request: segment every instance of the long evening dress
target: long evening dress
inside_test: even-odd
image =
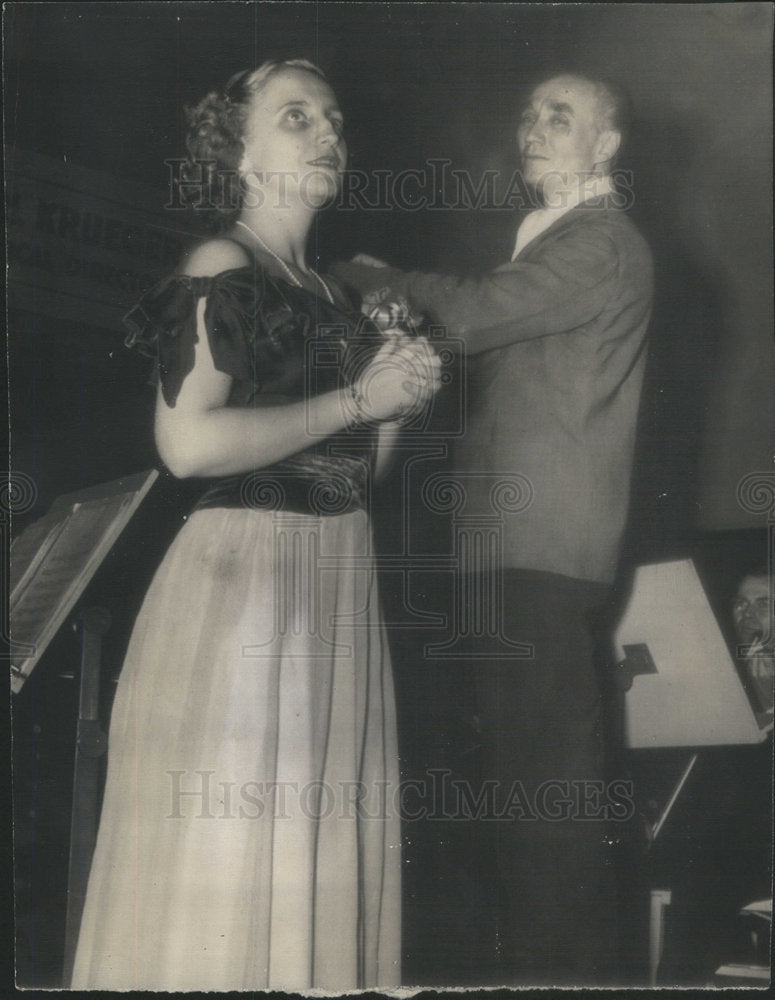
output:
[[[332,990],[396,986],[400,981],[400,829],[395,797],[399,779],[394,700],[388,646],[380,614],[368,513],[374,433],[366,428],[324,439],[310,426],[310,448],[269,468],[215,482],[178,534],[156,574],[138,616],[119,683],[111,719],[106,790],[72,979],[72,989],[157,990]],[[131,315],[137,341],[158,349],[161,385],[170,405],[193,364],[197,303],[205,296],[205,324],[215,367],[233,377],[229,406],[257,406],[309,398],[352,379],[377,348],[378,333],[357,316],[275,276],[257,262],[210,278],[171,276],[146,295]]]

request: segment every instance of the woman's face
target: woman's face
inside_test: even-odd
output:
[[[245,150],[240,170],[248,185],[246,204],[250,205],[250,191],[255,199],[271,199],[276,203],[272,207],[289,207],[300,198],[308,208],[318,209],[337,194],[346,162],[347,150],[342,134],[343,119],[333,92],[326,82],[315,74],[301,68],[284,68],[273,74],[253,99],[243,141]]]

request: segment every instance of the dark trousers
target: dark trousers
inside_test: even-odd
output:
[[[503,983],[509,985],[603,985],[611,981],[615,951],[614,879],[608,862],[600,687],[595,668],[593,629],[595,619],[609,594],[608,586],[535,571],[504,570],[504,633],[509,639],[532,646],[530,659],[488,659],[487,645],[472,643],[481,745],[482,788],[495,786],[489,817],[480,823],[483,857],[495,890],[505,895],[507,915],[501,937]]]

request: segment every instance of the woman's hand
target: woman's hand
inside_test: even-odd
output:
[[[399,419],[403,422],[410,420],[425,407],[441,386],[440,359],[425,338],[410,338],[398,328],[384,331],[385,343],[353,386],[353,397],[361,420],[381,422]]]

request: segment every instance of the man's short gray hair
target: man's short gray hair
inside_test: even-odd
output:
[[[629,97],[621,86],[611,80],[580,76],[579,78],[585,80],[593,85],[597,102],[599,123],[601,128],[614,130],[622,133],[623,137],[629,128],[631,115]]]

